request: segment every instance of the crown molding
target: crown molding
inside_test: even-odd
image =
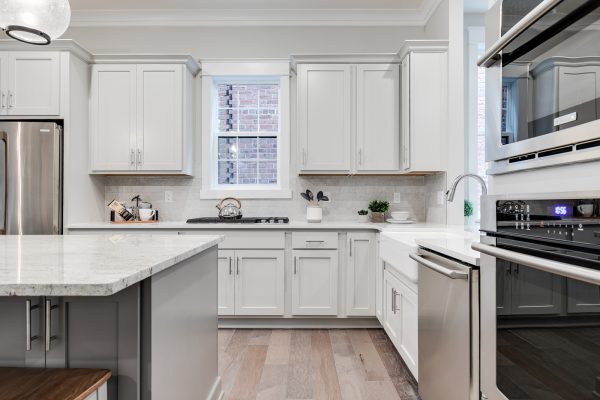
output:
[[[11,39],[0,39],[0,51],[47,51],[51,50],[56,51],[62,51],[69,52],[89,64],[93,62],[93,55],[85,49],[77,42],[71,39],[61,39],[53,40],[50,44],[41,46],[35,46]]]
[[[72,10],[71,27],[138,27],[159,26],[192,27],[243,26],[247,27],[258,26],[294,26],[298,27],[307,26],[342,26],[355,27],[378,26],[384,27],[405,26],[424,26],[442,0],[424,0],[419,9],[314,9],[231,9],[207,10]]]

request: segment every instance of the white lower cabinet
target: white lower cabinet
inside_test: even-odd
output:
[[[392,342],[402,357],[404,361],[416,379],[418,380],[418,295],[398,278],[387,270],[385,269],[383,283],[383,325]]]
[[[235,252],[231,250],[220,250],[218,253],[218,315],[234,315],[235,309],[235,284],[234,265]]]
[[[293,250],[292,302],[292,315],[319,315],[338,316],[338,250]]]
[[[349,316],[375,316],[375,275],[376,269],[375,260],[375,235],[371,233],[348,233],[347,239],[348,257],[348,261],[346,271],[346,314]]]
[[[261,316],[280,316],[284,314],[284,250],[220,250],[219,255],[218,300],[218,315]]]

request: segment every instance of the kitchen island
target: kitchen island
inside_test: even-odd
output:
[[[109,399],[218,399],[221,394],[217,365],[217,245],[222,240],[221,236],[128,235],[127,234],[86,236],[0,236],[0,367],[98,368],[111,369],[113,377],[109,382]]]

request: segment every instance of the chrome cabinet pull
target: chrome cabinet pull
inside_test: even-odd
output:
[[[358,151],[359,161],[359,165],[362,165],[363,164],[362,155],[362,149],[359,149]]]
[[[297,273],[297,256],[294,257],[293,272],[295,276]]]
[[[232,258],[231,256],[227,258],[229,258],[229,275],[232,275]]]
[[[135,158],[135,151],[136,150],[132,149],[130,151],[130,164],[132,167],[135,166],[136,159]]]
[[[555,7],[564,1],[562,0],[544,0],[518,22],[487,50],[481,58],[477,61],[477,65],[480,66],[488,67],[494,64],[497,60],[500,52],[522,33],[551,11]]]
[[[6,96],[5,92],[2,92],[1,95],[1,108],[6,108],[6,104],[5,102]]]
[[[8,91],[8,108],[12,108],[14,106],[13,102],[14,100],[14,96],[12,92],[10,91]]]
[[[399,294],[399,292],[393,288],[392,289],[392,310],[394,314],[396,314],[398,310],[397,305],[397,297]]]
[[[236,274],[239,275],[239,271],[240,257],[237,257],[236,262]]]
[[[137,152],[137,162],[138,166],[142,166],[143,162],[142,156],[142,152],[141,149],[138,149]]]
[[[49,352],[51,348],[51,341],[55,340],[56,336],[51,336],[51,329],[52,321],[51,314],[52,310],[58,309],[58,305],[52,305],[51,300],[47,299],[45,301],[45,352]]]
[[[38,335],[32,336],[31,333],[31,312],[40,308],[39,305],[31,306],[31,300],[27,299],[25,303],[26,305],[26,351],[31,351],[31,342],[38,339],[39,337]]]
[[[349,243],[349,256],[352,257],[352,240],[350,240]]]

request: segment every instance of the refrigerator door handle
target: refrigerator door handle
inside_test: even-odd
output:
[[[2,225],[0,228],[0,235],[6,235],[6,227],[8,214],[7,211],[8,182],[8,174],[7,170],[8,164],[7,160],[8,156],[8,152],[7,133],[3,131],[0,131],[0,142],[3,142],[3,150],[0,154],[0,167],[3,172],[2,180],[1,184],[3,188],[2,192],[0,192],[1,196],[0,201],[2,201],[2,207],[0,208],[0,212],[2,212]]]

